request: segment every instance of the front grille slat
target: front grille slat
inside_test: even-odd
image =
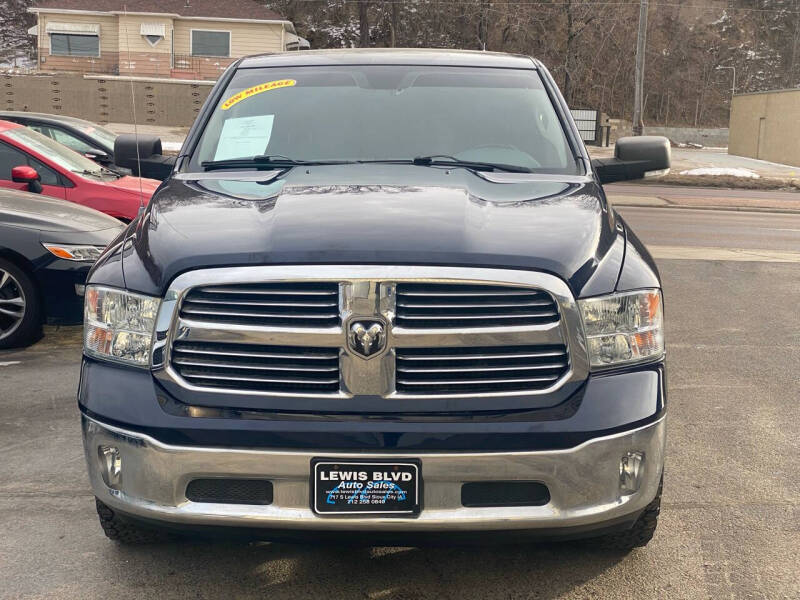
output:
[[[195,291],[203,293],[228,294],[277,295],[289,295],[322,296],[334,295],[338,292],[319,286],[325,286],[336,285],[327,283],[320,284],[313,284],[317,288],[299,283],[277,284],[243,284],[236,286],[217,286],[197,288]]]
[[[280,302],[274,301],[258,301],[246,299],[236,299],[237,305],[245,306],[268,307],[309,307],[313,308],[326,307],[336,307],[338,302],[326,300],[315,302],[296,302],[284,301]],[[229,299],[206,298],[204,297],[193,300],[193,304],[214,305],[228,305],[231,303]]]
[[[220,369],[237,369],[261,371],[267,372],[274,371],[313,372],[338,372],[338,367],[333,366],[329,367],[313,367],[298,365],[272,365],[240,363],[235,363],[219,361],[208,361],[190,360],[178,358],[173,360],[173,364],[185,367],[204,367]]]
[[[436,284],[414,283],[404,283],[399,285],[403,285],[405,289],[403,293],[409,296],[428,297],[486,297],[509,296],[531,296],[543,293],[536,290],[529,290],[521,288],[511,288],[500,286],[471,286],[463,284]]]
[[[443,312],[434,315],[430,314],[405,314],[402,318],[408,320],[426,320],[431,321],[435,320],[448,321],[464,319],[465,320],[475,320],[480,319],[484,320],[499,319],[521,319],[548,318],[557,316],[557,312],[549,312],[497,314],[473,314],[464,312],[454,313]]]
[[[552,302],[545,300],[522,300],[518,302],[502,301],[498,302],[491,301],[485,302],[461,303],[430,303],[415,301],[400,301],[396,305],[407,308],[436,309],[484,308],[520,308],[538,306],[552,306]]]
[[[250,344],[224,343],[205,343],[178,341],[172,347],[172,366],[182,378],[194,385],[204,387],[255,391],[319,394],[336,394],[339,390],[340,374],[338,350],[325,348],[262,346]]]
[[[480,379],[480,383],[488,385],[495,384],[518,383],[531,383],[552,382],[557,380],[558,376],[548,376],[525,378],[484,379]],[[474,380],[461,379],[459,380],[436,380],[437,385],[448,386],[461,386],[468,385],[473,386]],[[401,385],[418,386],[425,386],[431,383],[427,381],[420,381],[398,378],[397,383]]]
[[[296,385],[309,384],[316,384],[325,385],[338,383],[338,379],[289,378],[265,376],[261,377],[253,375],[251,376],[220,374],[216,374],[205,370],[201,371],[199,370],[193,371],[188,369],[184,369],[181,374],[188,379],[212,380],[267,383]]]
[[[281,319],[292,318],[304,320],[325,319],[331,318],[327,315],[319,315],[311,313],[302,313],[260,312],[240,310],[219,310],[205,309],[183,306],[183,313],[190,316],[199,315],[206,315],[226,317],[245,317],[257,319]]]
[[[331,351],[321,350],[318,352],[311,351],[314,349],[298,348],[296,354],[289,351],[284,353],[280,352],[270,352],[233,350],[227,347],[225,351],[225,356],[248,358],[260,358],[290,360],[292,359],[315,360],[326,360],[335,359],[339,356],[337,351]],[[183,353],[193,355],[206,355],[219,356],[219,350],[198,349],[186,350],[181,347],[176,347],[174,351],[178,353]],[[301,353],[300,350],[308,350],[308,353]],[[252,346],[245,345],[245,349]]]
[[[567,348],[562,345],[552,346],[520,346],[509,348],[502,347],[404,348],[396,350],[396,388],[399,393],[411,395],[483,394],[509,392],[539,391],[548,388],[564,377],[568,373],[570,366]]]
[[[339,287],[337,282],[282,282],[274,283],[242,284],[198,287],[189,291],[181,305],[181,317],[194,321],[238,324],[243,325],[306,328],[334,327],[340,324],[339,305]]]
[[[425,355],[417,355],[409,354],[407,349],[403,353],[403,359],[406,361],[429,361],[433,360],[450,361],[467,361],[492,358],[493,359],[516,359],[554,357],[563,356],[563,352],[558,350],[548,351],[534,351],[515,353],[503,353],[499,354],[493,353],[461,355],[455,354],[437,354],[435,348],[431,348]]]
[[[568,365],[565,363],[549,363],[551,364],[520,366],[485,366],[465,367],[461,365],[449,368],[429,368],[407,367],[402,368],[404,373],[457,373],[474,372],[478,373],[487,372],[514,371],[545,370],[561,369]]]
[[[410,282],[396,284],[396,326],[412,329],[505,327],[539,325],[554,323],[559,319],[558,305],[550,294],[541,290],[510,286],[446,283],[431,283]]]

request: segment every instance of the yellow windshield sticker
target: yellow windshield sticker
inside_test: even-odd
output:
[[[227,110],[243,100],[258,94],[280,88],[296,86],[296,81],[292,79],[284,79],[264,83],[245,89],[232,96],[223,102],[221,106],[221,110]]]

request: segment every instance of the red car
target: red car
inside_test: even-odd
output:
[[[0,120],[0,187],[36,192],[90,207],[122,220],[129,221],[136,217],[141,204],[147,203],[160,182],[155,180],[121,175],[101,166],[78,153],[33,130],[18,124]]]

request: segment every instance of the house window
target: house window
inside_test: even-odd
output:
[[[163,23],[141,23],[140,33],[145,40],[152,46],[154,47],[164,39],[166,27]]]
[[[79,56],[100,57],[99,36],[95,35],[74,34],[62,33],[50,33],[50,47],[52,55],[71,56]]]
[[[230,32],[225,31],[191,30],[191,54],[195,56],[226,57],[230,57]]]

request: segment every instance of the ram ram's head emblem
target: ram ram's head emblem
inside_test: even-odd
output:
[[[381,352],[385,346],[386,342],[385,328],[382,322],[371,320],[362,320],[351,323],[348,332],[348,339],[349,347],[352,352],[365,358],[369,358]]]

